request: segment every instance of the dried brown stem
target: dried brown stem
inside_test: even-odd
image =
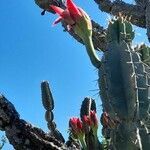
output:
[[[130,19],[131,23],[137,26],[144,28],[146,28],[145,11],[144,7],[142,6],[144,5],[137,5],[129,4],[119,0],[118,2],[118,0],[111,2],[111,0],[93,0],[99,5],[99,9],[104,12],[109,13],[116,16],[117,15],[120,13],[123,15],[127,16]]]
[[[57,140],[53,137],[46,133],[42,130],[38,128],[32,126],[32,125],[21,119],[20,118],[18,113],[12,103],[8,101],[5,97],[1,95],[0,98],[0,130],[5,131],[7,137],[9,141],[13,146],[16,150],[28,150],[26,149],[33,150],[67,150],[68,148],[64,144]]]

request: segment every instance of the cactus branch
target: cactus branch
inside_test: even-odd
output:
[[[0,130],[5,131],[7,137],[11,145],[12,144],[15,150],[25,150],[29,149],[34,150],[49,150],[47,149],[56,150],[67,150],[67,147],[61,142],[57,140],[53,137],[42,130],[38,128],[34,127],[29,123],[24,120],[20,119],[19,115],[12,103],[7,100],[3,95],[0,95]]]
[[[121,13],[129,18],[131,23],[137,26],[144,28],[146,28],[145,11],[145,10],[141,5],[137,5],[129,4],[119,0],[120,1],[116,0],[112,2],[111,0],[94,0],[98,5],[100,10],[105,12],[108,13],[109,13],[116,16],[117,15],[121,12]]]
[[[146,7],[146,22],[147,34],[149,42],[150,42],[150,1],[148,1]]]
[[[54,115],[53,111],[54,107],[54,100],[50,89],[49,84],[47,81],[43,81],[41,84],[42,101],[44,107],[46,111],[45,114],[45,120],[47,121],[47,125],[50,131],[50,134],[56,138],[58,140],[64,143],[65,141],[62,135],[56,128],[57,127],[55,122],[54,121]]]
[[[137,149],[144,150],[150,148],[149,131],[145,130],[149,128],[149,83],[150,77],[148,74],[150,73],[150,69],[148,65],[142,62],[143,61],[149,59],[149,49],[146,45],[139,46],[139,53],[137,53],[134,51],[130,45],[132,45],[133,33],[131,24],[123,18],[117,18],[119,19],[110,22],[108,28],[108,51],[105,52],[102,58],[102,64],[99,74],[101,79],[99,83],[99,86],[101,90],[101,97],[103,105],[104,110],[110,115],[111,121],[108,116],[104,117],[104,127],[103,129],[105,137],[111,139],[112,144],[116,149],[120,149],[122,146],[122,150],[131,149]],[[138,54],[141,53],[141,59]],[[148,139],[146,143],[144,139]],[[129,40],[128,37],[130,42],[125,42]],[[117,68],[117,70],[114,69]]]

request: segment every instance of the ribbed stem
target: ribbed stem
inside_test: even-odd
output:
[[[90,35],[89,37],[85,37],[84,39],[84,43],[86,47],[87,52],[90,58],[92,64],[97,68],[99,68],[101,66],[101,62],[97,55],[95,50],[94,47],[93,43],[92,38]]]
[[[98,138],[97,133],[98,128],[93,127],[93,131],[92,129],[93,133],[94,139],[94,147],[95,145],[94,150],[96,150],[100,148],[100,147]]]
[[[81,145],[82,145],[83,150],[87,150],[87,148],[84,136],[79,136],[79,140]]]

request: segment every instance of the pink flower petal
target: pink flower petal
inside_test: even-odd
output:
[[[97,116],[95,111],[90,111],[90,117],[92,122],[94,126],[98,126],[98,121]]]
[[[62,21],[60,20],[64,19],[62,17],[58,17],[53,23],[52,25],[54,26],[60,22]]]
[[[84,123],[86,123],[89,127],[91,125],[91,121],[89,117],[89,116],[84,115],[83,118]]]
[[[67,0],[67,4],[66,4],[71,16],[76,17],[81,16],[81,15],[80,11],[79,11],[77,6],[71,1],[73,0]]]
[[[77,129],[80,130],[82,129],[82,123],[80,119],[78,117],[77,122]]]
[[[50,5],[50,6],[57,14],[61,15],[62,14],[64,10],[61,8],[54,5]]]

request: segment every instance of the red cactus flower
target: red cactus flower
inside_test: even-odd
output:
[[[91,121],[93,126],[98,128],[98,121],[97,116],[95,111],[90,111],[90,115]]]
[[[94,128],[98,128],[98,120],[96,114],[96,112],[94,111],[90,111],[90,115],[89,116],[85,115],[83,117],[83,122],[87,125],[93,128],[94,126]]]
[[[82,123],[80,119],[78,117],[77,122],[77,128],[80,130],[82,130]]]
[[[87,149],[86,146],[85,138],[85,134],[83,130],[83,126],[82,121],[78,118],[73,117],[73,119],[72,117],[69,121],[69,125],[71,133],[73,137],[73,138],[78,139],[80,143],[83,148],[83,149]]]
[[[115,127],[117,123],[119,123],[118,119],[117,118],[115,119],[111,119],[108,113],[107,112],[103,112],[101,118],[101,122],[104,128],[114,128]]]
[[[77,19],[81,17],[82,16],[81,12],[80,12],[78,7],[71,1],[73,0],[67,0],[66,5],[67,8],[64,10],[62,8],[52,5],[49,6],[60,16],[58,19],[57,18],[53,24],[54,24],[54,25],[58,23],[62,20],[64,20],[67,24],[71,26],[75,24]]]
[[[83,122],[89,129],[89,131],[92,130],[94,136],[97,138],[98,123],[98,121],[97,116],[95,111],[90,111],[90,114],[88,115],[83,116],[82,120],[83,118]]]
[[[91,126],[91,121],[89,116],[84,115],[83,118],[83,122],[89,126]]]
[[[80,8],[75,5],[72,0],[67,0],[66,3],[66,8],[65,10],[59,7],[52,5],[49,6],[59,15],[59,18],[56,19],[53,24],[54,25],[58,23],[63,20],[67,23],[68,30],[69,29],[73,28],[72,29],[78,34],[83,41],[85,39],[82,39],[88,36],[91,36],[92,34],[92,26],[91,21],[87,14]]]
[[[73,117],[73,119],[72,117],[69,121],[69,125],[73,133],[77,135],[81,133],[82,131],[82,123],[80,119],[78,118]]]
[[[59,7],[52,5],[49,6],[59,15],[59,18],[54,21],[53,25],[57,24],[58,23],[63,20],[67,25],[68,30],[72,29],[83,41],[86,47],[87,51],[88,54],[93,65],[97,68],[99,68],[101,64],[101,63],[94,49],[94,46],[92,40],[92,25],[90,17],[87,14],[87,13],[80,8],[75,5],[72,1],[73,0],[66,0],[66,8],[65,10]]]
[[[109,120],[109,116],[107,112],[103,112],[101,116],[101,122],[104,128],[105,126],[105,129],[108,125]]]

